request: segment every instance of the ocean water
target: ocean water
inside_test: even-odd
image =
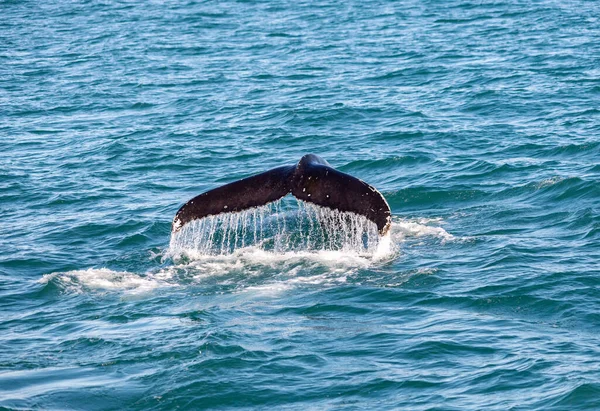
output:
[[[71,1],[49,2],[0,0],[0,409],[77,409],[96,410],[223,409],[600,410],[600,4],[592,1],[293,1]],[[317,153],[340,170],[367,181],[381,191],[393,209],[391,236],[370,248],[344,230],[345,246],[332,247],[311,234],[310,218],[291,208],[272,205],[258,212],[272,223],[259,235],[248,226],[246,241],[207,247],[206,225],[198,225],[186,240],[171,238],[171,222],[179,207],[198,193],[273,167],[296,163],[304,153]]]

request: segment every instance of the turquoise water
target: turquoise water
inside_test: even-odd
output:
[[[198,2],[60,2],[0,1],[0,409],[200,409],[204,408],[347,409],[544,409],[569,410],[600,409],[600,5],[589,1],[384,1]],[[394,214],[390,243],[381,253],[333,249],[242,246],[218,256],[172,246],[170,231],[172,218],[183,203],[203,191],[279,165],[293,164],[309,151],[321,155],[335,167],[371,183],[385,195]],[[294,213],[271,209],[272,215],[293,221]]]

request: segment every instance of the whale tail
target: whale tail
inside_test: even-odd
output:
[[[380,235],[385,235],[389,230],[391,223],[391,214],[389,206],[382,194],[373,187],[359,179],[336,170],[320,157],[312,154],[307,154],[295,165],[279,167],[208,191],[191,199],[179,209],[173,221],[172,231],[177,232],[188,222],[205,217],[230,212],[237,212],[264,205],[277,200],[290,193],[298,199],[332,209],[361,215],[376,224]]]

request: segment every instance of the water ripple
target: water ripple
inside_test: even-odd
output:
[[[59,2],[37,3],[0,1],[0,240],[0,407],[10,409],[159,409],[264,408],[289,409],[600,409],[598,334],[600,153],[598,5],[594,2],[418,1],[319,2],[300,0],[291,4],[251,1],[195,2]],[[204,190],[283,164],[293,164],[306,152],[318,153],[339,169],[371,183],[385,195],[393,211],[392,251],[379,258],[338,250],[308,249],[270,252],[259,247],[239,247],[224,254],[176,256],[169,252],[171,220],[180,205]]]

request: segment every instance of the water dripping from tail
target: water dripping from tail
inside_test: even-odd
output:
[[[228,255],[245,248],[274,253],[338,251],[367,256],[376,256],[389,252],[390,245],[389,236],[380,236],[376,224],[361,215],[330,209],[296,199],[285,198],[266,205],[233,213],[224,213],[206,217],[186,223],[179,231],[172,233],[169,251],[170,256],[217,256]]]

